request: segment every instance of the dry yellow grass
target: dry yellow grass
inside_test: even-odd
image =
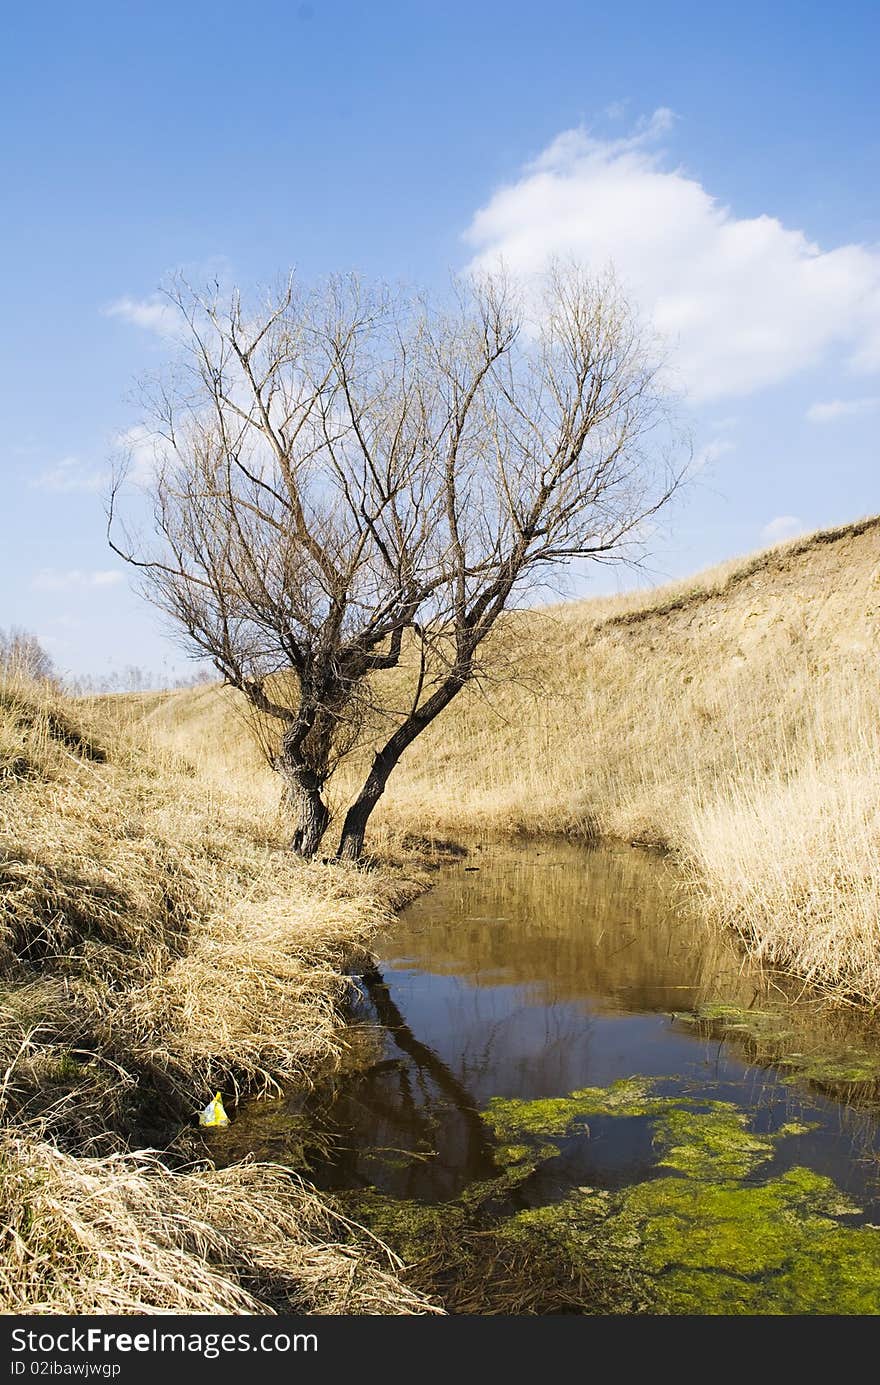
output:
[[[207,788],[188,767],[110,726],[102,708],[76,710],[96,746],[113,741],[113,754],[100,762],[70,750],[51,730],[50,720],[72,715],[26,689],[7,690],[3,723],[13,744],[5,765],[27,760],[30,769],[8,774],[0,802],[0,961],[16,981],[14,1005],[35,1011],[35,987],[46,994],[62,981],[64,1029],[72,1034],[76,1021],[103,1052],[117,1051],[128,1061],[160,1068],[194,1098],[218,1084],[255,1086],[312,1072],[339,1050],[338,1007],[346,986],[342,972],[345,958],[389,918],[392,907],[414,884],[405,877],[297,862],[285,849],[278,813],[217,786]],[[53,1006],[46,1002],[41,1018],[44,1036]]]
[[[876,1002],[880,996],[880,680],[880,520],[873,519],[798,540],[653,592],[574,603],[521,615],[505,639],[520,668],[518,683],[466,691],[404,757],[380,806],[375,831],[459,832],[475,831],[596,833],[673,848],[717,917],[739,928],[751,949],[780,966]],[[209,779],[235,776],[259,802],[275,801],[278,788],[260,762],[230,693],[210,688],[170,695],[140,709],[158,738],[188,755]],[[333,789],[340,805],[364,770],[364,757],[348,765]]]
[[[237,1314],[311,1313],[334,1314],[398,1314],[431,1311],[430,1306],[398,1280],[399,1260],[373,1240],[352,1243],[359,1229],[333,1210],[293,1174],[276,1166],[244,1163],[226,1169],[176,1173],[151,1154],[122,1154],[101,1159],[77,1159],[44,1142],[7,1135],[0,1143],[0,1215],[4,1231],[0,1248],[0,1299],[5,1313],[128,1314],[163,1312]]]
[[[398,1281],[387,1255],[287,1172],[255,1165],[181,1173],[133,1146],[168,1145],[172,1164],[208,1155],[196,1139],[194,1116],[219,1086],[229,1102],[241,1090],[309,1080],[340,1057],[346,958],[365,945],[399,900],[418,887],[417,873],[303,865],[283,850],[277,814],[232,792],[200,783],[189,766],[144,745],[107,706],[69,705],[51,689],[12,680],[0,687],[0,1111],[0,1293],[5,1311],[62,1312],[217,1311],[411,1312],[422,1306]]]

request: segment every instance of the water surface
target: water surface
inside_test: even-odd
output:
[[[495,1096],[533,1101],[638,1075],[655,1079],[657,1094],[734,1102],[749,1113],[751,1130],[771,1133],[792,1120],[814,1128],[779,1142],[772,1166],[760,1169],[762,1180],[799,1165],[831,1177],[862,1209],[850,1221],[880,1223],[880,1126],[857,1083],[831,1094],[769,1061],[756,1062],[749,1042],[715,1035],[678,1018],[711,1001],[751,1011],[779,1008],[793,1050],[821,1055],[877,1043],[844,1017],[745,963],[732,938],[710,927],[686,902],[681,886],[662,857],[628,848],[586,848],[555,841],[538,845],[477,844],[465,860],[442,868],[436,886],[406,909],[379,947],[381,984],[363,988],[353,1012],[349,1060],[339,1078],[311,1102],[310,1115],[333,1147],[330,1157],[312,1158],[315,1182],[332,1189],[374,1188],[395,1197],[442,1203],[495,1172],[495,1141],[482,1113]],[[573,1187],[618,1188],[659,1176],[651,1120],[597,1117],[561,1143],[560,1154],[544,1162],[519,1195],[533,1206],[564,1197]],[[285,1158],[285,1111],[302,1113],[293,1099],[240,1124],[234,1138],[264,1157]]]

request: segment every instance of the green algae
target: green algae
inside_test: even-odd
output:
[[[528,1160],[532,1152],[531,1146],[523,1144],[508,1144],[499,1147],[496,1154],[496,1161],[499,1165],[520,1164]]]
[[[782,1066],[793,1069],[787,1080],[804,1080],[822,1086],[831,1087],[863,1085],[880,1081],[880,1062],[876,1057],[861,1050],[852,1049],[841,1055],[816,1056],[791,1055],[778,1060]]]
[[[498,1140],[515,1147],[516,1141],[528,1136],[550,1138],[564,1136],[574,1127],[585,1125],[589,1117],[604,1116],[637,1117],[651,1114],[660,1098],[648,1096],[652,1083],[643,1078],[628,1078],[616,1082],[606,1088],[587,1088],[578,1090],[565,1097],[530,1100],[493,1098],[483,1115]]]
[[[880,1055],[854,1045],[837,1042],[827,1051],[800,1052],[798,1046],[804,1037],[792,1031],[784,1011],[750,1009],[724,1003],[707,1003],[688,1013],[678,1013],[673,1017],[680,1023],[704,1030],[715,1037],[741,1040],[763,1061],[783,1068],[788,1072],[784,1080],[794,1083],[806,1082],[828,1090],[842,1089],[849,1094],[853,1088],[880,1085]]]
[[[721,1023],[729,1030],[738,1029],[751,1033],[765,1029],[778,1029],[781,1022],[780,1012],[743,1007],[728,1003],[710,1002],[702,1005],[692,1012],[679,1013],[674,1017],[683,1022]]]
[[[698,1314],[880,1314],[880,1229],[846,1223],[858,1210],[828,1177],[799,1166],[762,1182],[756,1177],[781,1142],[802,1135],[813,1127],[793,1121],[768,1134],[750,1131],[748,1114],[730,1103],[653,1095],[651,1081],[635,1077],[606,1088],[581,1089],[566,1097],[532,1102],[495,1099],[484,1115],[498,1139],[497,1176],[471,1186],[455,1201],[432,1206],[373,1194],[358,1194],[352,1209],[405,1260],[417,1264],[416,1282],[459,1312],[545,1312]],[[543,1206],[522,1206],[523,1189],[534,1172],[559,1152],[562,1138],[588,1138],[588,1117],[648,1118],[653,1122],[657,1175],[618,1191],[582,1187]]]
[[[654,1145],[663,1153],[658,1165],[695,1177],[742,1178],[773,1157],[778,1139],[804,1133],[812,1127],[791,1122],[773,1134],[755,1135],[748,1130],[748,1115],[730,1102],[651,1095],[651,1082],[641,1078],[629,1078],[605,1088],[580,1089],[567,1097],[530,1101],[494,1098],[483,1115],[497,1137],[504,1142],[497,1151],[497,1161],[504,1166],[529,1163],[536,1166],[559,1151],[558,1139],[581,1135],[590,1138],[588,1117],[651,1118],[655,1123]],[[541,1140],[542,1144],[515,1143],[517,1137],[521,1140]]]
[[[692,1178],[742,1178],[773,1157],[776,1142],[772,1136],[757,1136],[747,1130],[748,1116],[734,1107],[701,1113],[680,1109],[667,1111],[658,1124],[655,1141],[664,1151],[659,1166],[675,1169]]]
[[[427,1253],[435,1252],[449,1241],[460,1241],[469,1223],[468,1209],[458,1202],[429,1204],[410,1199],[396,1199],[373,1190],[338,1195],[340,1202],[404,1260],[411,1265],[422,1260]]]
[[[855,1314],[880,1313],[880,1237],[875,1229],[842,1225],[835,1218],[857,1211],[828,1178],[804,1168],[794,1168],[758,1186],[728,1179],[717,1182],[687,1178],[666,1178],[637,1185],[623,1193],[606,1229],[612,1243],[624,1234],[637,1237],[639,1266],[656,1284],[658,1302],[670,1313]]]

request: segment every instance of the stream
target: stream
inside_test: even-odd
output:
[[[441,867],[435,887],[406,908],[377,948],[379,979],[361,987],[351,1015],[348,1059],[329,1085],[311,1097],[256,1103],[243,1111],[228,1134],[230,1158],[244,1153],[300,1165],[305,1151],[312,1181],[336,1194],[408,1259],[455,1223],[453,1265],[438,1268],[428,1287],[453,1294],[452,1311],[880,1312],[880,1040],[860,1011],[843,1009],[746,963],[733,938],[706,925],[662,856],[625,847],[590,848],[553,841],[522,845],[475,842],[463,860]],[[479,1260],[489,1238],[500,1291],[493,1300],[493,1274]],[[541,1273],[553,1282],[543,1297],[532,1289]]]

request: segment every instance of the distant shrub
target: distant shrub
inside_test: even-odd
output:
[[[0,672],[6,676],[30,679],[41,681],[56,681],[57,675],[52,658],[40,642],[36,635],[19,627],[10,627],[7,632],[0,628]]]

